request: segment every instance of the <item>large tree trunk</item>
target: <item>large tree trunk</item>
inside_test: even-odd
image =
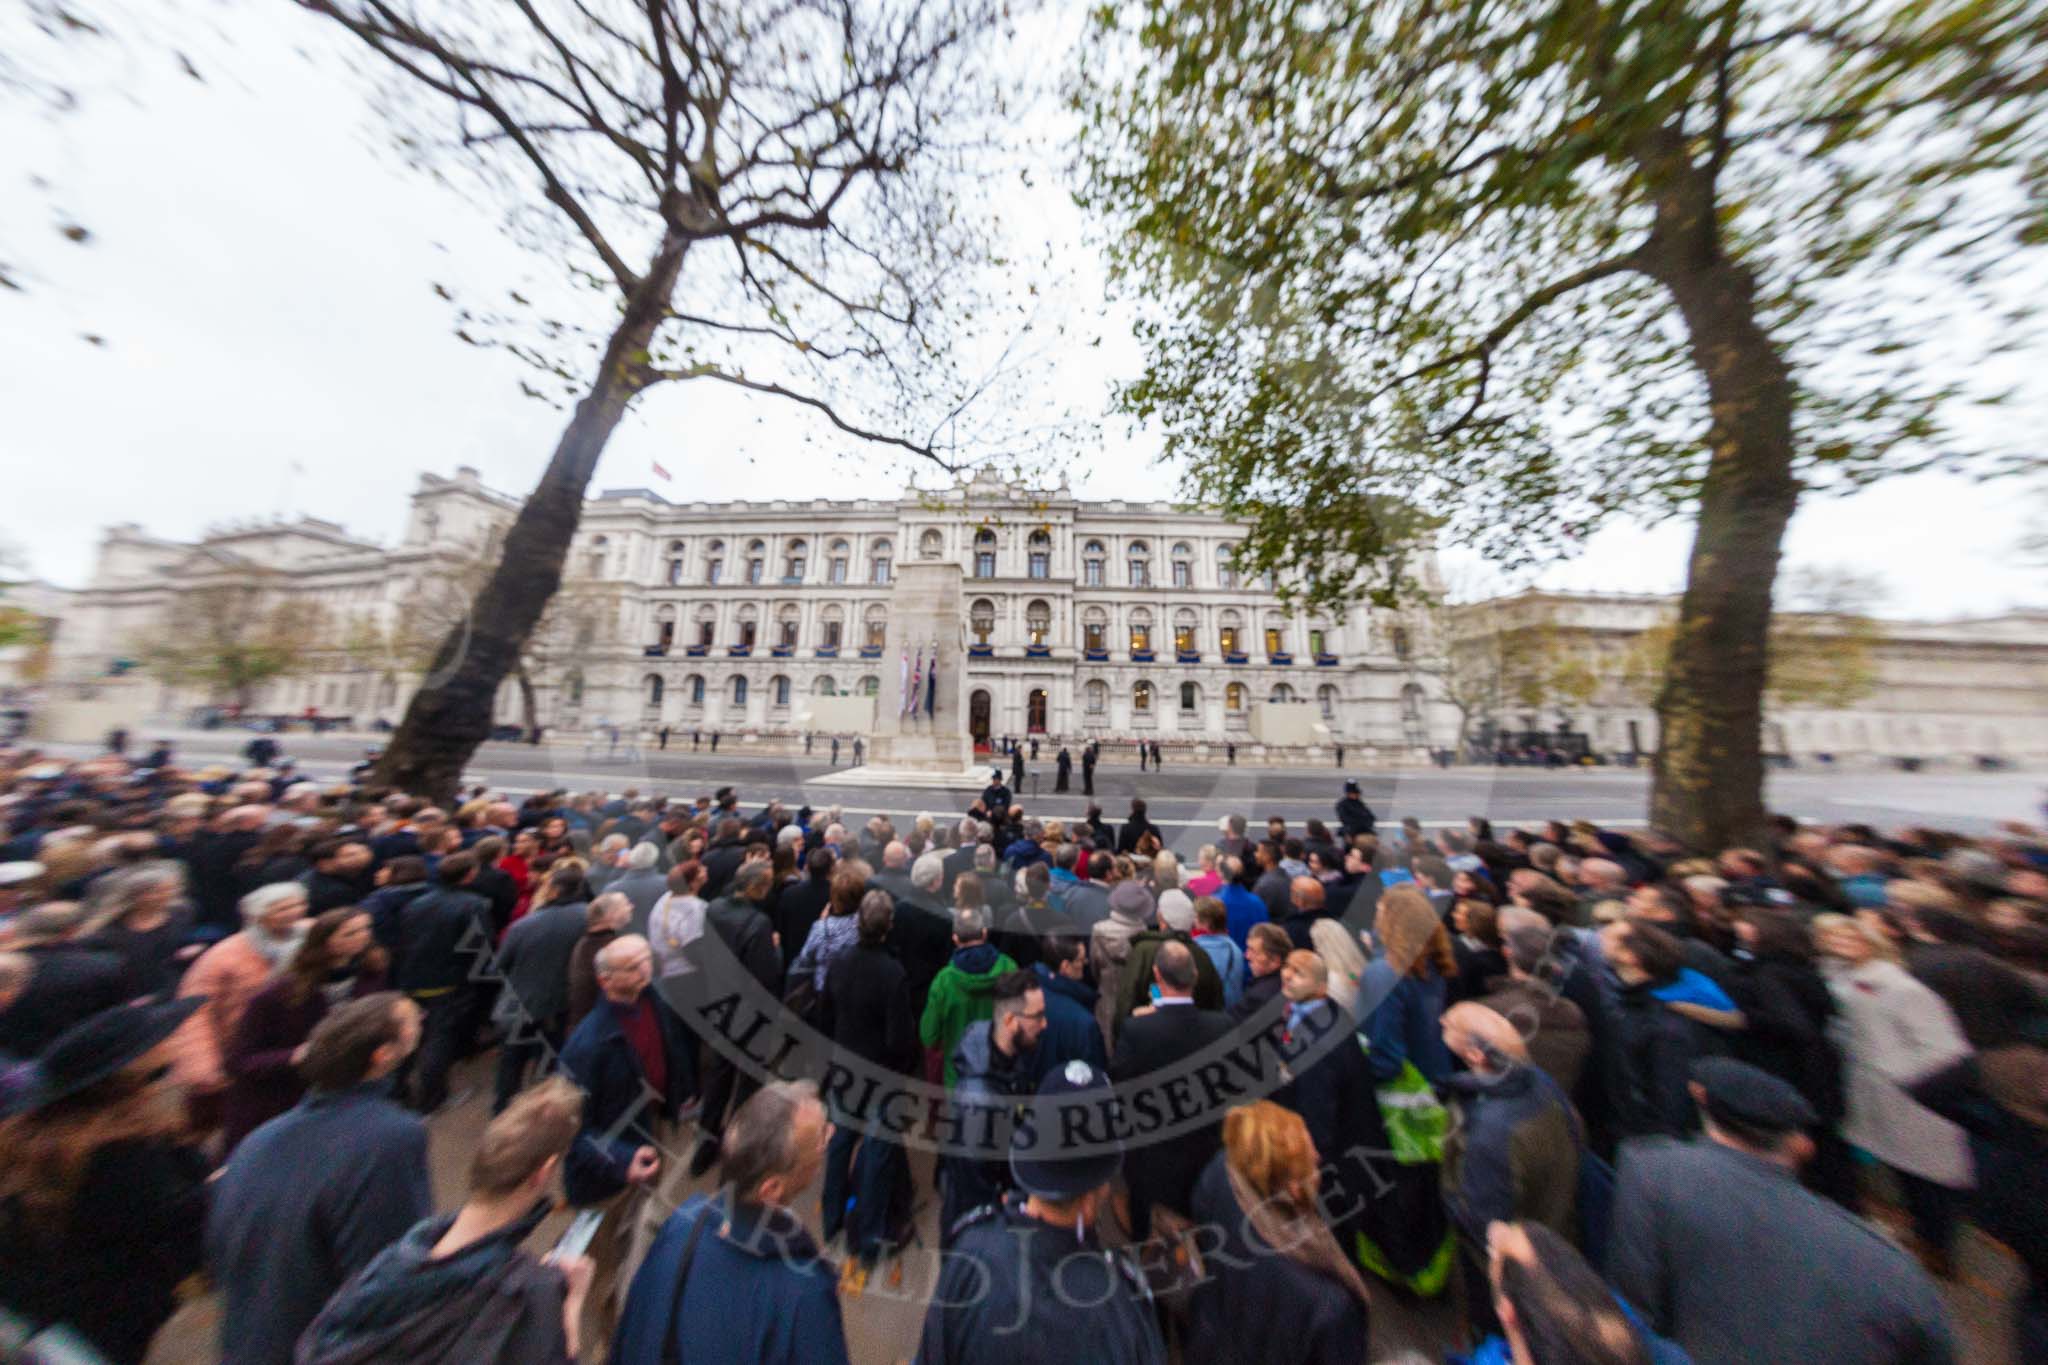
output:
[[[589,393],[578,404],[535,491],[528,497],[505,539],[501,558],[466,617],[450,629],[375,771],[374,781],[442,801],[453,799],[468,759],[489,734],[494,697],[561,581],[566,555],[580,518],[585,492],[607,442],[632,400],[647,383],[648,351],[679,274],[687,243],[673,234],[631,295],[600,362]]]
[[[515,665],[515,678],[520,694],[524,727],[529,739],[539,728],[536,691],[524,662]]]
[[[1688,331],[1692,359],[1707,384],[1710,414],[1708,467],[1702,489],[1695,541],[1666,673],[1655,706],[1660,729],[1650,804],[1650,820],[1692,848],[1707,851],[1765,840],[1761,731],[1773,584],[1799,488],[1793,469],[1792,385],[1786,360],[1756,317],[1754,277],[1720,251],[1712,183],[1704,171],[1674,157],[1657,165],[1661,183],[1651,273],[1671,291]]]

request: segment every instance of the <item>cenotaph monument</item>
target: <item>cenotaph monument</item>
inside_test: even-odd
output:
[[[980,788],[988,775],[974,767],[972,743],[966,728],[966,689],[963,617],[963,569],[958,563],[912,561],[896,565],[883,654],[883,679],[864,765],[843,769],[811,780],[832,785],[872,785],[913,779],[934,786]]]

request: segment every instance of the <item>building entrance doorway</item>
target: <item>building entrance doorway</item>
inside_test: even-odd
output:
[[[1029,692],[1027,702],[1027,732],[1034,734],[1044,734],[1047,728],[1047,692],[1043,689],[1034,689]]]
[[[969,714],[970,734],[975,746],[985,746],[989,743],[991,728],[991,697],[986,689],[975,689],[970,696]]]

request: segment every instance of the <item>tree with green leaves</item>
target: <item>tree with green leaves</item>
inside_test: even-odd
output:
[[[960,415],[992,382],[958,332],[973,315],[976,268],[990,256],[976,183],[961,176],[1015,77],[982,60],[1008,28],[1001,0],[798,0],[765,8],[700,5],[686,0],[445,0],[426,6],[374,0],[294,0],[359,41],[402,152],[504,213],[509,233],[556,265],[563,286],[586,290],[587,308],[558,308],[514,291],[489,302],[450,296],[463,339],[503,348],[535,370],[526,392],[572,409],[543,475],[514,520],[473,608],[444,637],[376,772],[377,781],[444,798],[490,727],[493,700],[559,585],[589,481],[612,434],[638,398],[662,384],[711,383],[798,405],[839,435],[952,469],[962,464]]]
[[[1277,569],[1301,596],[1326,607],[1399,598],[1421,515],[1509,567],[1563,552],[1608,519],[1691,515],[1696,535],[1663,687],[1651,819],[1700,848],[1752,840],[1765,830],[1760,743],[1774,583],[1786,527],[1801,497],[1989,453],[1962,435],[1968,403],[1998,400],[1984,354],[2032,342],[2028,296],[2009,281],[2047,236],[2037,198],[2048,159],[2048,10],[2033,0],[1498,0],[1494,3],[1113,0],[1097,10],[1099,43],[1079,84],[1089,201],[1110,219],[1117,277],[1140,298],[1145,371],[1119,393],[1121,407],[1160,428],[1193,496],[1249,523],[1248,567]]]
[[[327,644],[328,624],[319,607],[291,601],[268,571],[248,568],[180,589],[169,596],[165,611],[142,636],[127,642],[126,649],[166,683],[203,689],[210,700],[231,702],[246,709],[254,705],[257,689],[270,681],[308,672]]]

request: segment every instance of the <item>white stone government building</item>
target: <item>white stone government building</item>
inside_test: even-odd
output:
[[[1348,745],[1356,762],[1407,761],[1458,743],[1459,709],[1447,699],[1491,634],[1539,626],[1596,662],[1672,615],[1670,596],[1528,591],[1431,614],[1355,609],[1343,623],[1286,614],[1267,583],[1249,580],[1229,562],[1239,532],[1213,515],[1164,502],[1079,500],[1065,488],[1031,491],[984,477],[940,491],[908,490],[896,499],[673,502],[648,489],[609,489],[586,503],[555,609],[527,659],[540,724],[557,733],[609,725],[776,736],[867,731],[897,659],[882,657],[897,565],[920,559],[962,566],[967,726],[978,738],[1029,735],[1298,749]],[[106,530],[91,583],[65,601],[52,677],[101,680],[146,638],[179,592],[261,571],[269,590],[328,621],[332,642],[251,699],[256,713],[396,722],[419,681],[415,663],[340,643],[349,623],[373,622],[385,635],[465,570],[489,561],[520,503],[462,467],[451,477],[421,475],[401,544],[384,546],[312,517],[217,527],[193,544],[155,538],[131,523]],[[1799,759],[2048,762],[2048,610],[2016,610],[1974,619],[1883,623],[1870,691],[1843,707],[1774,709],[1766,719],[1765,750]],[[1498,705],[1470,717],[1472,735],[1571,736],[1576,746],[1609,756],[1653,750],[1656,725],[1646,697],[1604,686],[1567,704]],[[148,681],[148,709],[174,715],[222,699]],[[509,679],[497,700],[500,723],[524,722],[521,692]],[[1433,551],[1417,556],[1425,583],[1438,583]]]
[[[587,503],[569,558],[562,601],[569,616],[532,670],[541,724],[557,731],[605,725],[794,734],[861,711],[812,699],[874,696],[901,660],[881,657],[896,565],[916,558],[963,566],[968,726],[977,737],[1034,735],[1413,749],[1445,740],[1456,725],[1429,705],[1420,626],[1360,608],[1343,623],[1285,614],[1268,583],[1246,580],[1229,562],[1238,533],[1215,517],[1164,502],[1096,501],[981,478],[946,490],[885,499],[673,503],[646,489],[610,489]],[[326,620],[370,617],[387,628],[457,562],[492,555],[519,504],[463,467],[451,478],[422,474],[402,544],[382,547],[315,518],[220,527],[193,544],[156,539],[130,523],[106,531],[92,581],[76,598],[62,636],[65,675],[92,676],[133,651],[180,588],[262,568],[277,592],[320,608]],[[359,725],[400,717],[418,675],[338,648],[260,689],[253,708],[263,714],[349,716]],[[164,712],[218,700],[168,688],[152,701]],[[498,700],[499,720],[520,723],[520,695],[509,681]]]

